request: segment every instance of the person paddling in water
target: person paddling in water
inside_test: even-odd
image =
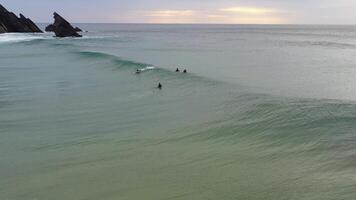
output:
[[[159,82],[157,87],[158,89],[162,89],[162,84]]]
[[[180,72],[179,67],[178,69],[177,67],[176,72]]]
[[[141,72],[141,70],[137,69],[135,73],[138,74],[142,73]]]
[[[184,69],[183,73],[187,73],[187,71],[188,70]]]

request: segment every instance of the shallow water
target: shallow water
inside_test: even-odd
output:
[[[82,39],[54,39],[51,34],[0,34],[0,199],[12,200],[43,199],[129,199],[238,199],[265,200],[300,199],[313,200],[356,199],[356,164],[355,160],[356,104],[354,55],[356,42],[355,26],[226,26],[204,25],[116,25],[80,24],[87,32]],[[173,72],[178,67],[188,69],[188,74]],[[162,90],[155,89],[159,81],[164,85]],[[142,73],[135,74],[136,69],[144,69]]]

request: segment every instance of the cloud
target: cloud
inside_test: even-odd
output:
[[[198,23],[197,19],[199,18],[199,11],[193,10],[177,10],[167,9],[165,10],[164,10],[142,11],[138,13],[136,13],[136,16],[140,16],[145,18],[145,22],[152,23]]]
[[[228,7],[230,8],[226,8],[220,9],[221,11],[226,12],[240,14],[258,15],[270,14],[277,13],[278,11],[271,9],[264,8],[246,7]]]
[[[208,18],[209,18],[208,21],[212,23],[221,24],[286,24],[288,21],[286,19],[277,17],[238,17],[223,15],[209,15]]]
[[[22,12],[32,19],[38,22],[52,22],[52,12],[55,10],[66,16],[70,21],[77,22],[109,22],[132,23],[139,23],[164,21],[168,23],[242,23],[249,21],[252,23],[275,23],[320,24],[356,24],[356,0],[247,0],[171,0],[101,0],[99,4],[97,0],[64,0],[60,1],[38,0],[0,0],[2,4],[16,13]]]
[[[200,9],[190,10],[186,9],[181,10],[167,9],[159,10],[143,11],[136,13],[136,17],[144,17],[146,22],[153,23],[207,23],[220,24],[224,23],[235,24],[280,24],[287,23],[287,20],[280,16],[279,15],[281,12],[277,10],[268,8],[246,7],[229,7],[225,8],[219,8],[207,10]]]
[[[195,11],[191,10],[160,10],[156,11],[151,11],[146,14],[146,16],[153,17],[182,17],[193,16],[195,13]]]
[[[269,8],[253,7],[229,7],[225,8],[219,9],[220,15],[219,15],[221,20],[223,20],[223,23],[244,24],[281,24],[288,23],[288,19],[280,15],[284,12],[278,10]]]

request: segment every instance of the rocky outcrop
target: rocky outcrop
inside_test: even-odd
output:
[[[45,28],[46,33],[47,32],[54,32],[54,28],[55,28],[53,24],[51,24],[49,25]]]
[[[83,32],[83,30],[78,27],[75,27],[75,31],[79,32]]]
[[[5,33],[6,31],[5,27],[1,22],[0,24],[0,33]]]
[[[49,25],[45,28],[46,33],[47,32],[54,32],[54,28],[55,28],[53,24],[51,24]],[[76,27],[73,29],[77,32],[83,32],[83,30],[78,27]]]
[[[51,32],[49,31],[53,31],[55,33],[56,37],[82,37],[81,35],[77,33],[77,31],[70,23],[57,13],[55,11],[54,16],[54,23],[46,27],[46,31]]]
[[[27,19],[24,15],[20,14],[20,22],[25,25],[33,32],[42,32],[42,31],[33,21],[28,18]]]
[[[21,14],[20,13],[20,18],[15,15],[14,13],[10,12],[0,4],[0,33],[15,32],[27,32],[31,33],[36,32],[42,32],[35,23],[31,20],[25,17]]]

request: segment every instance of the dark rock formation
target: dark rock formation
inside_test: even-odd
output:
[[[13,32],[42,32],[36,25],[34,22],[20,14],[20,18],[17,17],[14,13],[10,12],[0,4],[0,33]]]
[[[47,32],[54,32],[54,28],[55,28],[53,24],[51,24],[49,25],[45,28],[46,33]]]
[[[25,25],[33,32],[42,32],[42,31],[33,21],[28,18],[27,19],[24,15],[20,14],[20,19],[21,23]]]
[[[71,24],[58,14],[55,11],[54,16],[54,20],[55,20],[53,24],[46,27],[46,31],[53,31],[57,37],[82,37],[82,36],[78,34],[76,30]]]
[[[83,32],[82,29],[78,28],[80,27],[75,27],[75,30],[78,32]]]
[[[55,28],[53,24],[51,24],[49,25],[45,28],[46,33],[47,32],[54,32],[54,28]],[[78,28],[80,27],[76,27],[73,29],[77,32],[83,32],[82,29]]]
[[[0,33],[4,33],[8,30],[5,29],[5,25],[0,22]]]

